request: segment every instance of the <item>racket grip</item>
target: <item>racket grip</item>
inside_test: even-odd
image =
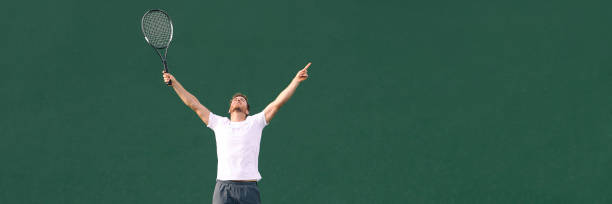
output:
[[[169,73],[168,70],[167,65],[167,61],[164,59],[162,60],[164,67],[163,73]],[[170,80],[172,79],[168,80],[168,82],[166,82],[167,86],[172,86],[172,80]]]
[[[170,79],[166,82],[164,82],[168,85],[166,86],[172,86],[172,80]],[[163,72],[164,73],[168,73],[165,69]]]

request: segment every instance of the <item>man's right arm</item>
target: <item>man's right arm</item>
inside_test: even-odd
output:
[[[174,77],[174,76],[169,73],[163,73],[164,82],[172,81],[172,85],[171,85],[177,94],[185,104],[186,105],[196,112],[196,113],[207,126],[208,122],[210,111],[200,103],[196,97],[191,94],[186,90],[184,88]]]

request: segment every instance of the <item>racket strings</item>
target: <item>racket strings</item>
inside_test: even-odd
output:
[[[143,31],[149,42],[152,45],[156,48],[162,48],[167,47],[171,39],[172,34],[172,30],[171,23],[168,17],[164,13],[160,12],[149,12],[143,19]]]

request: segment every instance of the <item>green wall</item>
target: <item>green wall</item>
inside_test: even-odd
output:
[[[161,79],[161,62],[141,36],[140,19],[145,10],[158,7],[167,10],[174,20],[175,36],[168,54],[169,68],[179,81],[214,113],[227,116],[228,100],[235,91],[248,94],[253,113],[261,111],[286,86],[298,70],[311,60],[310,76],[264,130],[260,156],[262,202],[266,203],[612,203],[612,116],[611,3],[607,1],[321,1],[93,1],[62,0],[56,1],[11,1],[3,3],[0,60],[3,69],[0,82],[0,203],[211,203],[216,174],[216,156],[214,135]]]

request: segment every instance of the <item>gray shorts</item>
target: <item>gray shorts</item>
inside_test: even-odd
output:
[[[261,204],[260,193],[257,182],[237,182],[233,181],[217,180],[214,191],[212,204]]]

